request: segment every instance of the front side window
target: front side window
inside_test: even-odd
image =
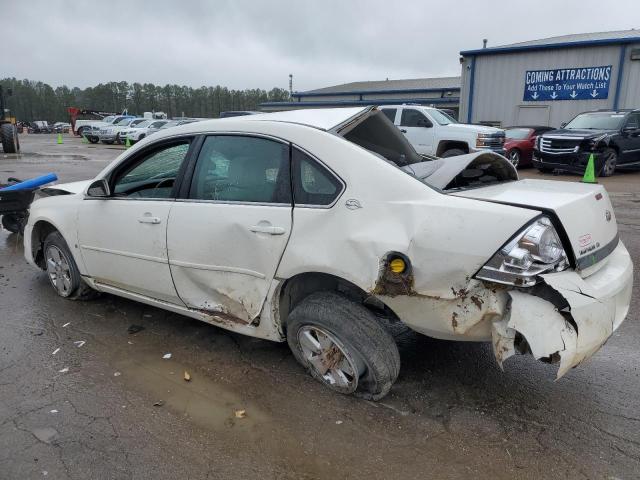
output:
[[[127,168],[115,175],[113,191],[115,197],[148,198],[172,198],[174,184],[181,166],[185,159],[189,148],[189,141],[183,141],[159,147],[143,154]]]
[[[294,203],[302,205],[318,205],[322,206],[329,205],[334,201],[341,192],[342,186],[338,179],[325,168],[306,154],[295,147],[292,152],[293,169],[294,175],[293,181]]]
[[[631,115],[630,113],[626,126],[628,128],[639,129],[640,127],[640,113],[632,113]]]
[[[408,127],[427,127],[432,126],[431,123],[420,111],[412,109],[408,109],[404,108],[402,112],[401,119],[401,126]]]
[[[205,141],[198,158],[189,194],[190,199],[235,202],[291,204],[291,193],[289,167],[289,145],[263,138],[234,135],[209,136]]]

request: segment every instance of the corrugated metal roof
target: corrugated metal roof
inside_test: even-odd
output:
[[[460,52],[462,55],[475,54],[488,54],[512,51],[567,47],[594,44],[592,45],[604,44],[627,43],[636,41],[640,42],[640,30],[629,30],[573,34],[520,42]]]
[[[294,96],[302,96],[318,94],[352,93],[371,92],[380,92],[404,90],[453,89],[459,89],[461,84],[461,77],[457,76],[455,77],[448,77],[426,78],[395,80],[369,81],[354,82],[327,87],[314,90],[299,92],[294,92]]]

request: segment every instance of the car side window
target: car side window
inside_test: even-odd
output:
[[[401,119],[401,126],[408,127],[431,127],[432,125],[430,121],[419,111],[414,109],[409,109],[405,108],[402,112]]]
[[[302,151],[294,147],[292,151],[293,173],[293,185],[294,203],[302,205],[318,205],[322,206],[329,205],[338,197],[342,190],[342,186],[339,180],[323,166]]]
[[[189,193],[189,199],[236,202],[291,204],[291,192],[289,158],[289,146],[273,140],[257,137],[234,135],[218,135],[207,137],[199,154]]]
[[[151,198],[171,198],[175,181],[181,166],[186,157],[190,143],[189,139],[147,151],[134,160],[128,167],[116,174],[113,183],[114,197]]]
[[[393,108],[395,109],[382,108],[381,110],[384,115],[388,117],[391,122],[395,122],[395,120],[397,109]]]
[[[626,126],[628,128],[640,129],[640,113],[633,113],[629,115]]]

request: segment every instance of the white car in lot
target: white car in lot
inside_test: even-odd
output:
[[[123,132],[128,130],[130,128],[134,128],[147,120],[143,118],[125,118],[112,125],[107,125],[99,129],[99,138],[102,143],[108,144],[112,144],[115,142],[120,144],[123,143]]]
[[[601,185],[520,179],[508,160],[490,151],[432,161],[418,154],[381,111],[371,107],[293,111],[199,122],[163,131],[127,150],[93,180],[56,186],[51,195],[33,202],[23,239],[27,262],[46,271],[53,289],[64,298],[84,298],[94,291],[107,292],[189,316],[232,331],[274,341],[287,341],[297,360],[319,381],[339,392],[377,399],[385,396],[398,376],[400,360],[390,325],[400,321],[418,333],[441,339],[492,342],[499,365],[517,351],[547,362],[559,362],[558,377],[594,354],[626,317],[632,292],[632,261],[621,240],[608,194]]]
[[[163,126],[169,122],[169,120],[163,119],[161,120],[146,120],[150,123],[143,123],[137,128],[127,130],[126,137],[131,143],[135,143],[156,132]]]

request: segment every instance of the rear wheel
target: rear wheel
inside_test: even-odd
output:
[[[52,232],[46,238],[44,244],[44,251],[45,269],[51,284],[58,295],[64,298],[73,299],[87,299],[95,296],[97,292],[91,289],[82,278],[72,255],[66,242],[59,232]]]
[[[90,143],[95,144],[99,142],[99,138],[94,136],[89,136],[88,139]]]
[[[17,130],[13,125],[8,123],[0,124],[0,140],[3,147],[4,153],[18,153],[19,149],[19,143],[18,139]]]
[[[446,150],[441,156],[441,158],[445,158],[462,155],[466,154],[466,152],[462,150],[457,148],[453,148],[453,149]]]
[[[287,323],[287,341],[296,359],[316,379],[334,391],[344,394],[355,394],[364,398],[376,400],[385,396],[397,378],[400,367],[400,359],[396,343],[391,335],[380,323],[373,314],[362,305],[334,292],[317,292],[304,299],[291,313]]]
[[[606,148],[602,154],[603,161],[601,169],[600,176],[607,177],[613,175],[615,171],[617,164],[617,160],[618,154],[614,149],[610,148]]]

